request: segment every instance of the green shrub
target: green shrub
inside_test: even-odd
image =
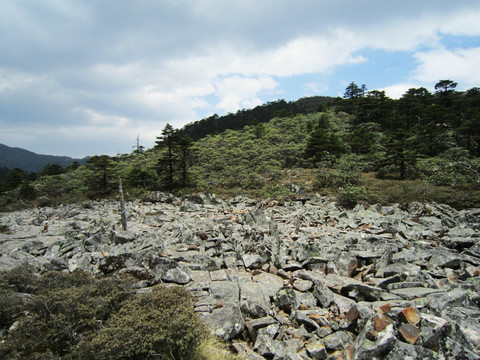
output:
[[[5,289],[0,288],[0,327],[8,327],[13,324],[16,317],[20,312],[25,302],[23,298],[17,293],[11,290]]]
[[[316,187],[321,188],[335,188],[347,186],[357,185],[361,185],[361,175],[358,173],[350,171],[340,171],[336,170],[332,171],[324,170],[324,171],[320,170],[317,172]]]
[[[419,167],[422,174],[432,183],[436,185],[440,185],[449,186],[469,183],[473,184],[480,185],[480,160],[477,158],[471,158],[468,153],[468,151],[460,148],[453,148],[448,150],[436,157],[424,159],[419,163]]]
[[[39,277],[35,275],[35,271],[34,267],[27,265],[19,266],[8,271],[4,271],[0,272],[0,288],[5,289],[11,290],[16,292],[27,293],[34,293],[38,290],[38,285]]]
[[[68,358],[80,340],[100,330],[103,322],[120,309],[123,302],[129,294],[130,283],[111,278],[97,279],[90,275],[82,272],[69,273],[49,273],[37,280],[38,286],[34,288],[17,284],[23,278],[28,284],[31,274],[26,266],[7,273],[2,283],[2,289],[7,290],[6,285],[16,290],[31,290],[38,293],[32,297],[25,306],[16,302],[18,306],[14,308],[3,306],[3,322],[12,322],[13,318],[20,313],[16,327],[7,334],[0,346],[0,358],[11,359],[45,359]],[[14,300],[17,293],[7,293],[8,297]]]
[[[283,200],[292,194],[293,193],[284,186],[277,184],[275,184],[273,185],[266,186],[262,188],[260,193],[262,197],[267,198],[272,198],[278,200]]]
[[[203,323],[193,312],[193,301],[191,295],[184,289],[180,287],[158,287],[147,293],[136,296],[128,300],[118,313],[114,315],[96,335],[91,341],[84,342],[79,346],[78,353],[84,359],[178,359],[194,359],[199,358],[198,347],[207,336],[208,332]]]
[[[347,207],[354,207],[360,200],[364,200],[367,198],[367,194],[366,189],[362,186],[355,186],[349,185],[339,190],[337,197],[340,205]]]

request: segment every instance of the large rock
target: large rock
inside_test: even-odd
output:
[[[202,313],[202,318],[211,328],[214,335],[226,341],[236,338],[244,331],[245,323],[240,308],[235,305],[229,304],[227,305],[216,309],[210,313]]]
[[[239,282],[238,284],[240,291],[240,307],[243,313],[252,318],[256,318],[265,317],[268,313],[271,307],[270,298],[268,294],[264,293],[264,287],[261,283],[245,282]]]

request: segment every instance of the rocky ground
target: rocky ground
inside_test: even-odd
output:
[[[479,359],[480,353],[480,209],[459,211],[444,205],[414,203],[391,206],[358,206],[352,210],[341,209],[327,199],[314,197],[280,204],[266,201],[258,202],[240,196],[225,202],[212,195],[191,196],[182,199],[160,193],[152,195],[149,201],[127,203],[128,231],[121,231],[118,203],[104,201],[0,214],[0,224],[11,233],[0,234],[0,269],[5,270],[21,264],[32,264],[41,271],[82,269],[96,274],[129,273],[136,277],[138,292],[147,291],[150,286],[163,282],[188,288],[196,299],[195,309],[216,335],[231,343],[238,353],[245,359],[433,359]]]

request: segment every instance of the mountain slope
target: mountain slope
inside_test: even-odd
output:
[[[45,155],[39,154],[20,148],[14,147],[10,147],[0,143],[0,168],[6,168],[10,169],[19,168],[25,171],[32,172],[39,172],[48,164],[57,164],[63,167],[69,166],[75,161],[81,164],[85,163],[88,158],[80,159],[74,159],[70,157],[64,156]]]

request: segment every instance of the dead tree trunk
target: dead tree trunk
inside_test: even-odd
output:
[[[123,190],[122,181],[120,177],[118,177],[119,196],[120,198],[121,215],[121,219],[122,227],[124,231],[127,231],[127,217],[125,205]]]

